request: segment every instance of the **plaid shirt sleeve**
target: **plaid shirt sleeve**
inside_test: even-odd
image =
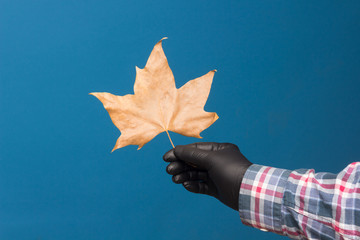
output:
[[[311,169],[302,169],[293,171],[253,164],[246,172],[240,188],[239,203],[239,211],[241,219],[244,224],[257,228],[264,231],[270,231],[278,234],[285,235],[293,239],[360,239],[360,162],[355,162],[347,166],[340,174],[322,173],[316,173]]]

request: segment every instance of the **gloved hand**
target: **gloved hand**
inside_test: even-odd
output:
[[[239,191],[242,179],[247,169],[252,163],[247,160],[241,153],[236,145],[228,143],[205,143],[196,143],[187,145],[177,146],[166,153],[163,157],[164,161],[170,162],[166,169],[169,174],[173,175],[172,180],[176,183],[182,183],[187,190],[194,193],[206,194],[215,197],[228,206],[238,211],[238,203]]]

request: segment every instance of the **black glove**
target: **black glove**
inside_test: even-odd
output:
[[[239,191],[242,179],[247,169],[252,163],[247,160],[241,153],[236,145],[228,143],[205,143],[196,143],[188,145],[177,146],[173,149],[167,152],[163,157],[164,161],[170,162],[166,169],[169,174],[173,175],[172,180],[176,183],[182,183],[185,188],[190,192],[210,195],[215,197],[228,206],[238,211],[238,203]]]

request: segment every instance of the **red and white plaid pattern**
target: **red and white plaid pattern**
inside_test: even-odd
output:
[[[253,164],[247,171],[243,179],[240,190],[239,201],[239,212],[243,223],[263,230],[278,233],[276,234],[286,235],[294,239],[360,239],[360,162],[349,164],[340,174],[320,173],[315,174],[314,170],[301,169],[292,171]]]

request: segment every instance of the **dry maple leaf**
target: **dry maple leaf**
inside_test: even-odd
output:
[[[200,132],[207,128],[219,118],[216,113],[205,112],[204,107],[209,94],[215,70],[211,71],[204,75],[188,82],[179,89],[176,88],[174,77],[162,48],[162,42],[163,38],[154,47],[151,53],[144,69],[136,68],[136,77],[134,87],[134,95],[130,94],[123,96],[118,96],[104,92],[89,93],[96,97],[103,103],[104,107],[108,112],[115,126],[120,130],[121,134],[116,143],[112,151],[125,146],[132,145],[138,145],[139,149],[159,134],[165,131],[172,143],[168,130],[187,136],[200,138]]]

